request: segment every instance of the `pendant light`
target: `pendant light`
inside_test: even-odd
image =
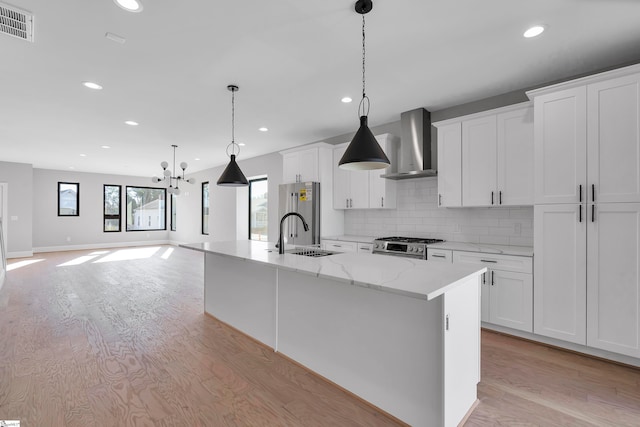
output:
[[[228,85],[227,89],[232,92],[232,142],[227,147],[227,155],[229,155],[229,148],[231,147],[230,161],[217,182],[217,185],[233,187],[248,186],[249,184],[247,179],[240,169],[236,161],[236,153],[240,153],[240,147],[235,141],[235,131],[234,127],[235,111],[235,92],[239,90],[238,86],[234,85]]]
[[[196,182],[194,178],[186,179],[186,169],[188,166],[186,162],[181,162],[180,167],[182,170],[182,175],[179,175],[176,171],[176,151],[177,145],[173,144],[173,172],[175,172],[176,176],[173,175],[172,171],[168,169],[169,165],[166,161],[161,162],[161,166],[163,170],[163,174],[162,178],[156,176],[152,177],[152,182],[157,183],[164,181],[168,181],[168,193],[177,195],[180,195],[179,182],[183,181],[193,185]]]
[[[373,7],[372,0],[358,0],[355,4],[355,11],[362,15],[362,99],[359,106],[358,111],[360,118],[360,127],[347,148],[339,163],[340,169],[355,170],[369,170],[386,168],[390,166],[390,161],[384,152],[368,127],[368,116],[370,103],[365,91],[365,14],[371,11]]]

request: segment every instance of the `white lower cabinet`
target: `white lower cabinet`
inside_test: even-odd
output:
[[[589,208],[589,219],[587,223],[587,280],[586,284],[587,294],[587,346],[610,351],[634,357],[640,357],[640,203],[603,203]]]
[[[453,262],[453,257],[452,250],[437,249],[427,248],[427,260],[440,262],[451,263]]]
[[[533,332],[533,286],[532,261],[530,257],[503,255],[497,255],[471,252],[453,251],[453,264],[470,264],[489,268],[482,278],[481,299],[481,321],[527,332]]]
[[[322,240],[322,249],[331,251],[342,252],[357,252],[358,248],[356,242],[343,241],[337,240]]]
[[[357,246],[357,252],[360,253],[371,253],[373,248],[373,244],[371,243],[358,243]]]

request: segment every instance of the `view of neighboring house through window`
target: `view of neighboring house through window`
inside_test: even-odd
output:
[[[58,216],[79,216],[79,183],[58,182]]]
[[[267,231],[268,215],[268,183],[267,178],[249,180],[249,235],[251,240],[267,241],[268,239]]]
[[[203,182],[202,185],[202,234],[209,235],[209,182]]]
[[[161,188],[139,187],[126,186],[126,231],[157,230],[166,230],[166,188]]]
[[[171,198],[171,214],[170,227],[171,231],[176,231],[176,211],[177,195],[172,193]]]
[[[104,185],[104,208],[103,215],[104,219],[103,224],[103,232],[121,232],[121,185]]]

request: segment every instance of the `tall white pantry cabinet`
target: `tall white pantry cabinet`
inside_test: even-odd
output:
[[[640,64],[528,92],[528,96],[534,101],[535,118],[534,297],[534,333],[633,357],[640,358]]]

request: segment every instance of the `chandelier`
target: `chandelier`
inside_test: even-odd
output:
[[[168,188],[167,190],[169,194],[175,194],[176,196],[180,194],[179,183],[180,181],[184,181],[190,184],[194,184],[196,182],[194,178],[187,179],[185,171],[188,166],[187,162],[181,162],[180,167],[182,170],[182,175],[177,174],[174,176],[171,170],[168,169],[169,164],[165,161],[161,162],[161,166],[163,170],[163,174],[162,178],[156,176],[152,177],[152,182],[157,183],[164,181],[168,181]],[[176,145],[172,145],[173,149],[173,171],[176,172],[175,161],[175,151],[178,146]]]

